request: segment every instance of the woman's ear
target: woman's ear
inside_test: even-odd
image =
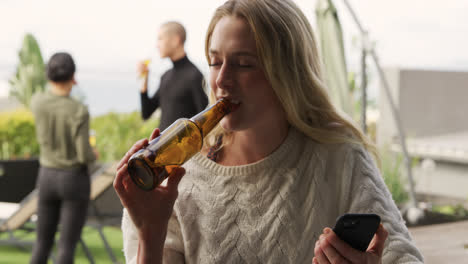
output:
[[[75,85],[77,84],[77,82],[75,78],[75,75],[73,75],[72,80],[72,84]]]

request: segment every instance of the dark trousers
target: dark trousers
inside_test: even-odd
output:
[[[81,236],[81,232],[86,219],[90,192],[90,177],[85,166],[75,169],[60,169],[41,167],[39,171],[38,183],[39,193],[38,215],[37,228],[37,238],[33,250],[31,261],[32,264],[46,263],[53,245],[56,231],[60,223],[60,238],[57,247],[58,249],[56,261],[60,264],[65,263],[73,263],[75,248]]]

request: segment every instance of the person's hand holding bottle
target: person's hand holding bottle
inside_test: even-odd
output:
[[[150,59],[147,59],[142,61],[137,64],[137,73],[139,77],[140,78],[144,79],[143,86],[142,84],[141,92],[143,93],[147,91],[147,84],[149,69],[148,65],[149,65],[151,61]]]
[[[94,153],[96,160],[98,160],[100,156],[99,152],[97,148],[96,141],[96,132],[94,130],[90,130],[89,133],[89,142],[92,149],[93,154]]]
[[[178,185],[180,181],[185,173],[184,169],[180,167],[173,170],[169,176],[166,185],[160,185],[150,191],[143,190],[136,186],[131,179],[127,169],[127,163],[129,158],[140,149],[148,145],[148,139],[142,139],[134,144],[118,164],[116,176],[114,180],[114,187],[121,201],[122,205],[126,208],[129,215],[138,231],[139,241],[138,260],[147,263],[159,263],[162,259],[163,248],[167,230],[168,223],[172,213],[174,204],[178,194]],[[150,140],[156,138],[160,133],[159,129],[155,129],[151,135]]]

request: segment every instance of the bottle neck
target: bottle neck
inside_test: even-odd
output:
[[[225,99],[221,99],[205,110],[196,115],[189,120],[193,121],[200,129],[204,138],[219,122],[223,117],[235,109],[235,105]]]

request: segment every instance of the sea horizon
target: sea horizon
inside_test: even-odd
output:
[[[78,68],[76,75],[77,84],[72,91],[72,97],[80,98],[83,103],[87,105],[91,116],[98,116],[113,112],[122,113],[127,113],[136,111],[140,111],[140,90],[142,79],[138,78],[135,69],[122,67],[111,69],[95,69],[85,68],[81,70]],[[161,75],[172,66],[169,60],[157,61],[158,65],[150,64],[150,72],[148,88],[149,95],[152,96],[158,89]],[[0,98],[4,98],[8,97],[10,86],[8,81],[13,75],[15,71],[15,67],[0,67]],[[207,79],[207,66],[200,62],[194,62],[199,68]]]

